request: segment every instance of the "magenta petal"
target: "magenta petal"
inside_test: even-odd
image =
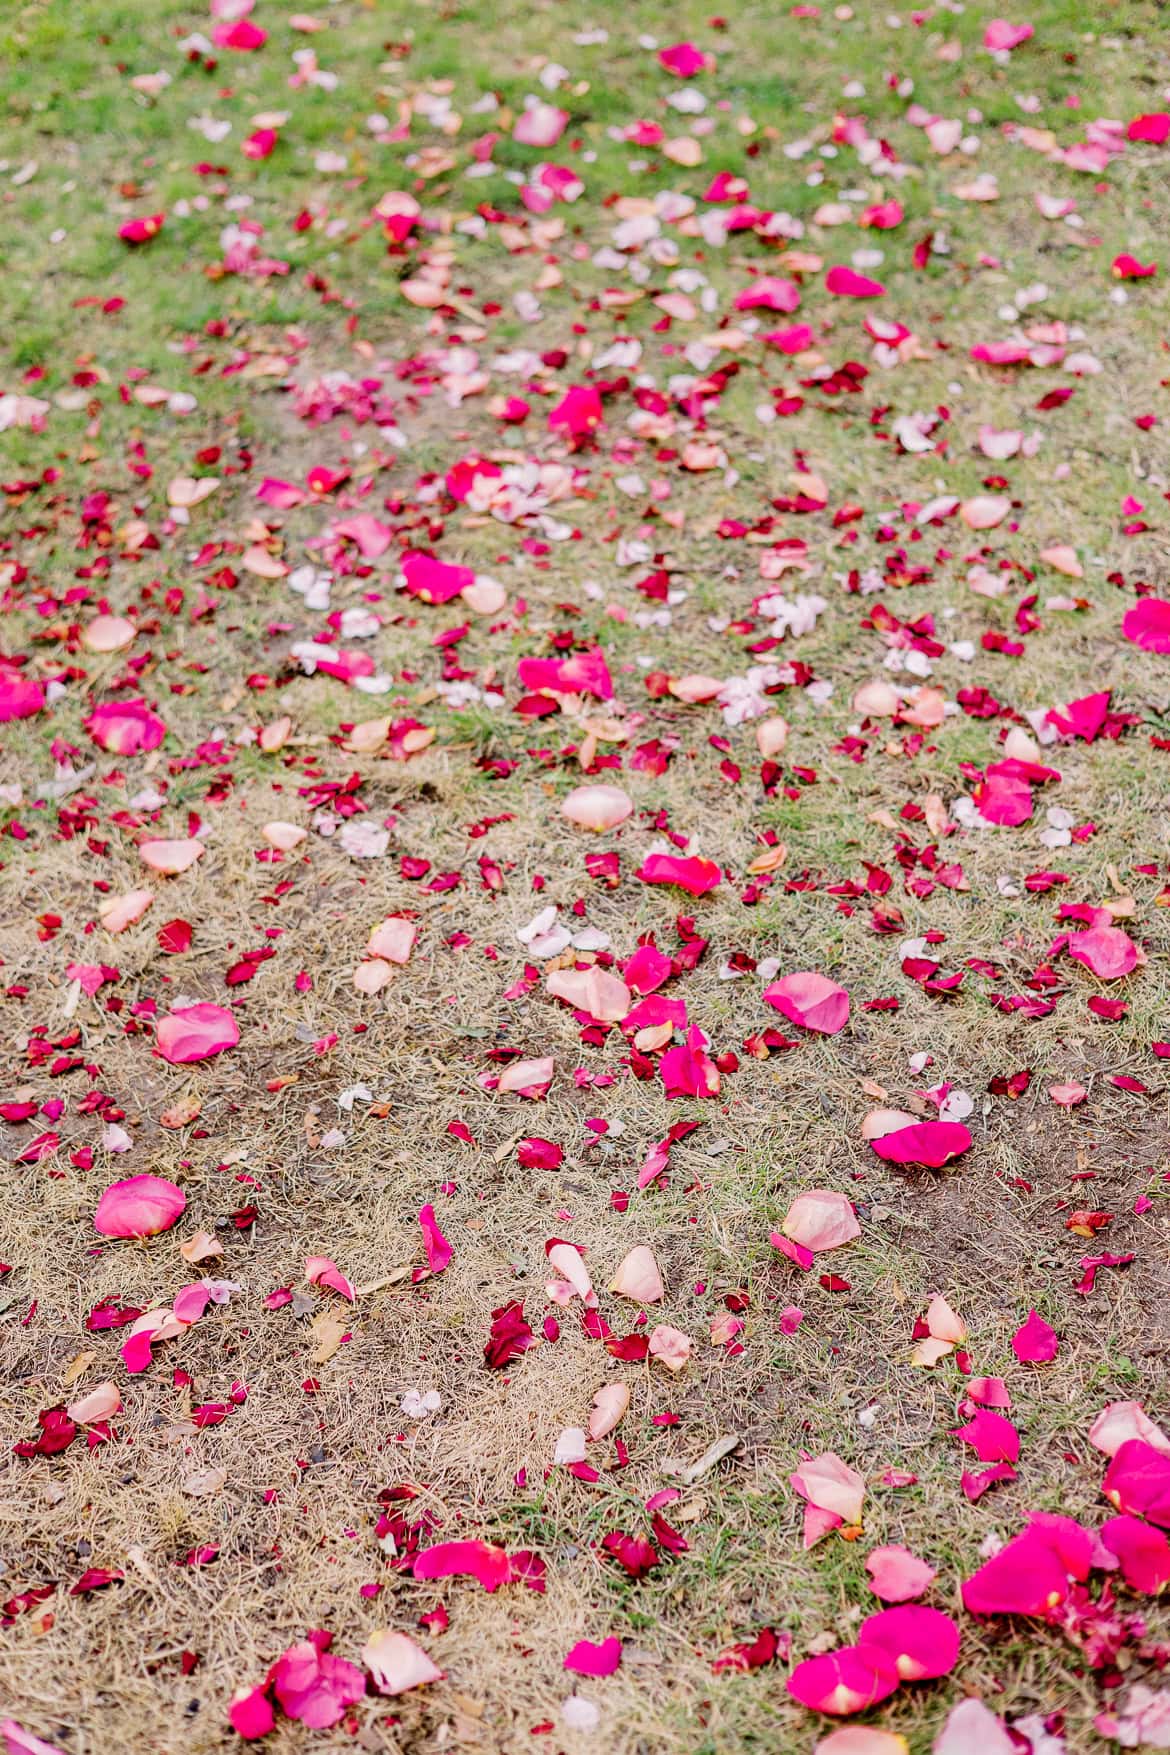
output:
[[[429,1270],[434,1274],[442,1273],[452,1259],[453,1251],[451,1244],[441,1231],[435,1216],[433,1205],[429,1203],[420,1210],[419,1222],[422,1229]]]
[[[419,1579],[438,1579],[458,1575],[473,1576],[487,1592],[492,1592],[511,1578],[510,1560],[505,1550],[479,1540],[439,1542],[417,1554],[413,1564],[413,1575]]]
[[[315,1637],[293,1644],[273,1665],[269,1678],[278,1702],[286,1715],[314,1729],[329,1728],[340,1720],[348,1707],[364,1697],[366,1689],[364,1672],[348,1662],[320,1649]]]
[[[1170,1527],[1170,1457],[1140,1439],[1130,1439],[1121,1445],[1111,1460],[1102,1484],[1103,1493],[1119,1511],[1143,1516],[1164,1527]]]
[[[239,1027],[233,1014],[225,1008],[204,1001],[192,1006],[181,1008],[159,1019],[156,1036],[158,1050],[161,1056],[171,1064],[183,1065],[202,1061],[239,1044]]]
[[[1022,1363],[1047,1363],[1056,1357],[1059,1347],[1059,1339],[1054,1329],[1033,1309],[1013,1337],[1012,1345],[1016,1358]]]
[[[622,1644],[620,1637],[612,1636],[599,1643],[594,1643],[584,1639],[577,1642],[564,1657],[564,1668],[578,1674],[593,1677],[604,1677],[613,1674],[621,1664]]]
[[[169,1229],[179,1218],[186,1206],[186,1198],[181,1189],[167,1179],[145,1174],[109,1185],[100,1198],[94,1217],[95,1228],[104,1235],[114,1237],[147,1237]]]
[[[1118,1559],[1123,1577],[1131,1588],[1149,1594],[1158,1594],[1170,1581],[1170,1542],[1162,1531],[1139,1519],[1125,1515],[1106,1520],[1100,1532],[1103,1543]]]
[[[718,886],[722,875],[719,866],[713,861],[696,856],[687,857],[665,854],[649,854],[635,875],[642,881],[649,884],[673,884],[696,896],[704,894]]]
[[[875,1153],[885,1161],[905,1165],[917,1165],[933,1168],[942,1167],[951,1159],[966,1152],[973,1143],[969,1130],[959,1122],[926,1121],[900,1128],[871,1141]]]
[[[45,690],[39,682],[5,670],[0,670],[0,723],[32,717],[46,706]]]
[[[973,1448],[980,1460],[988,1463],[1017,1461],[1019,1456],[1019,1435],[1014,1425],[1004,1416],[989,1409],[979,1408],[966,1426],[952,1430],[952,1434]]]
[[[949,1673],[957,1661],[960,1645],[959,1628],[949,1615],[928,1606],[911,1605],[878,1611],[863,1622],[858,1635],[859,1645],[867,1650],[875,1646],[895,1665],[900,1680],[913,1681],[932,1679]]]
[[[247,1740],[263,1737],[275,1727],[275,1717],[270,1700],[264,1688],[258,1687],[233,1699],[229,1707],[228,1716],[233,1728],[239,1736]]]
[[[1170,652],[1170,602],[1152,597],[1145,597],[1127,611],[1121,624],[1124,637],[1148,652],[1163,653]]]
[[[866,1710],[885,1699],[897,1689],[899,1678],[893,1662],[877,1647],[848,1646],[831,1653],[807,1659],[794,1668],[787,1680],[788,1693],[802,1706],[831,1715],[844,1716]]]

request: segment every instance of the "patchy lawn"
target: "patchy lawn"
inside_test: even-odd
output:
[[[0,1701],[7,1755],[310,1749],[996,1755],[1167,1746],[1170,1548],[1166,1269],[1170,700],[1167,265],[1170,44],[1155,4],[815,8],[422,4],[38,2],[1,20],[5,329],[0,344],[0,944],[5,1078],[0,1093]]]

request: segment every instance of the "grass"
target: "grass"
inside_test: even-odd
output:
[[[5,390],[44,397],[45,429],[1,433],[3,648],[45,679],[67,673],[52,715],[0,727],[5,782],[23,788],[0,841],[5,1096],[62,1097],[61,1151],[17,1162],[43,1118],[2,1128],[0,1580],[11,1594],[57,1585],[0,1632],[0,1697],[70,1755],[236,1746],[225,1707],[307,1628],[328,1627],[351,1660],[374,1626],[411,1630],[442,1599],[452,1620],[419,1635],[449,1679],[311,1735],[284,1724],[275,1749],[604,1748],[623,1755],[811,1747],[819,1731],[783,1691],[783,1667],[716,1676],[711,1660],[773,1625],[798,1657],[850,1637],[871,1606],[863,1558],[878,1542],[902,1541],[939,1569],[929,1601],[959,1613],[958,1583],[1030,1507],[1098,1520],[1101,1461],[1084,1434],[1108,1400],[1166,1415],[1165,1093],[1149,1044],[1168,1034],[1165,910],[1157,903],[1170,851],[1156,748],[1170,712],[1166,662],[1117,633],[1135,580],[1165,588],[1166,265],[1114,304],[1109,262],[1157,256],[1166,230],[1165,153],[1136,146],[1099,179],[1051,163],[1008,136],[1023,122],[1082,138],[1087,121],[1162,108],[1170,58],[1156,7],[1039,0],[1035,37],[1001,67],[979,49],[988,7],[893,25],[884,5],[810,19],[754,2],[719,28],[693,3],[605,15],[605,43],[574,41],[589,20],[545,3],[349,5],[318,8],[324,30],[260,5],[260,54],[186,60],[180,41],[210,27],[194,8],[79,1],[12,8],[0,23]],[[806,366],[754,341],[687,361],[698,337],[725,337],[748,267],[783,272],[782,245],[740,233],[722,250],[668,225],[679,257],[650,264],[651,296],[697,271],[714,307],[657,330],[651,297],[614,312],[607,292],[643,289],[606,253],[617,217],[608,197],[702,194],[720,169],[803,224],[796,246],[834,264],[874,247],[884,305],[922,339],[921,358],[881,368],[860,323],[809,271],[801,315],[831,365],[870,366],[860,394],[818,391]],[[864,623],[878,602],[907,623],[928,614],[972,659],[944,655],[933,677],[948,697],[983,685],[1020,715],[1105,686],[1137,722],[1121,740],[1060,747],[1061,779],[1021,830],[960,830],[944,843],[970,887],[907,889],[912,847],[934,838],[901,813],[994,759],[1000,721],[952,716],[917,749],[885,722],[865,727],[864,760],[847,743],[887,645]],[[486,621],[398,597],[392,566],[337,578],[336,613],[379,593],[378,697],[298,672],[289,647],[325,625],[282,581],[213,581],[259,512],[291,565],[321,563],[313,544],[342,504],[269,512],[253,498],[263,476],[300,481],[315,463],[373,472],[370,497],[353,501],[403,523],[404,538],[506,583],[513,612]],[[738,1067],[716,1101],[665,1103],[659,1084],[625,1077],[620,1044],[588,1047],[543,990],[503,999],[528,960],[515,932],[548,900],[608,934],[622,956],[650,931],[672,951],[684,913],[711,942],[704,962],[671,990]],[[640,442],[619,394],[552,526],[498,523],[445,500],[430,478],[481,450],[563,459],[544,415],[616,338],[657,386],[727,361],[742,368],[706,414],[738,477],[677,465],[691,422]],[[622,780],[637,814],[598,847],[618,847],[616,889],[585,875],[583,839],[559,815],[585,728],[570,715],[529,724],[487,702],[447,705],[436,633],[471,630],[454,650],[474,680],[499,682],[568,628],[606,649],[634,741],[671,734],[679,745],[663,775],[598,772]],[[681,1377],[618,1365],[560,1311],[561,1339],[493,1374],[482,1363],[491,1310],[522,1296],[543,1317],[546,1237],[579,1241],[600,1287],[629,1246],[652,1242],[667,1288],[661,1315],[695,1340]],[[875,1719],[926,1755],[948,1706],[974,1691],[1009,1716],[1063,1711],[1069,1755],[1098,1746],[1091,1724],[1103,1694],[1053,1630],[963,1618],[955,1677],[902,1692]],[[754,660],[743,635],[713,627],[769,588],[827,600],[816,628],[782,650],[833,687],[821,701],[794,686],[774,704],[791,721],[782,785],[766,796],[750,724],[651,699],[647,671],[741,675]],[[954,1368],[908,1366],[914,1318],[942,1290],[969,1325],[977,1371],[1003,1374],[1023,1438],[1020,1478],[970,1505],[960,1492]],[[1130,1009],[1114,1026],[1088,1013],[1094,982],[1062,960],[1069,991],[1049,1016],[1028,1022],[988,1004],[1022,986],[1057,934],[1056,908],[1129,890],[1148,963],[1123,989]],[[378,1545],[379,1492],[409,1481],[443,1526],[543,1553],[546,1593],[486,1595],[395,1571]],[[587,189],[540,242],[467,229],[479,202],[520,214],[515,180],[543,156],[510,140],[510,123],[550,62],[569,68],[563,142]],[[212,1230],[238,1286],[140,1379],[84,1318],[101,1299],[164,1306],[197,1273],[172,1239]],[[859,1136],[875,1084],[899,1106],[949,1078],[973,1093],[975,1149],[942,1175],[890,1171]],[[831,973],[851,991],[847,1032],[757,1062],[740,1045],[763,1025],[758,978],[720,979],[733,952]],[[245,949],[277,954],[238,990],[241,1047],[219,1060],[172,1068],[151,1054],[133,1007],[184,996],[226,1003],[224,972]],[[463,306],[445,319],[410,306],[371,209],[383,191],[412,188],[452,251]],[[596,1544],[610,1529],[644,1529],[665,1458],[693,1459],[728,1431],[737,1453],[666,1511],[690,1546],[638,1584]],[[801,1188],[842,1188],[857,1203],[864,1237],[830,1264],[850,1290],[796,1275],[767,1243]],[[336,837],[313,834],[279,864],[255,858],[266,822],[286,817],[312,830],[314,783],[357,775],[372,824],[394,818],[389,856],[349,859]],[[800,1548],[799,1452],[835,1449],[870,1481],[864,1541]],[[818,224],[841,192],[891,193],[840,145],[834,114],[860,115],[919,171],[897,186],[908,217],[894,233]],[[182,1184],[183,1224],[147,1245],[94,1246],[93,1208],[110,1180],[148,1169]],[[208,855],[111,939],[97,927],[95,881],[122,892],[142,880],[136,840],[208,824]],[[1064,321],[1101,373],[995,372],[967,355],[1013,326],[999,313],[1042,279],[1020,321]],[[122,1390],[117,1443],[18,1460],[38,1412],[112,1377]],[[310,1317],[265,1308],[325,1252],[361,1287],[348,1340],[319,1365]],[[131,659],[170,729],[150,757],[96,752],[83,728]],[[913,536],[902,508],[1004,474],[1021,529]],[[407,449],[393,452],[371,420],[298,418],[293,388],[339,372],[382,379]],[[617,1376],[633,1398],[596,1485],[550,1467],[557,1436]],[[630,874],[665,827],[693,835],[735,878],[698,904]],[[415,910],[421,933],[410,963],[375,1000],[351,987],[369,930],[389,911]],[[560,1074],[545,1106],[492,1097],[480,1087],[491,1046],[554,1053]],[[625,1641],[622,1669],[576,1691],[596,1704],[591,1737],[562,1719],[565,1653],[578,1637]],[[861,519],[781,513],[762,543],[727,541],[721,521],[754,524],[800,465]],[[714,49],[704,133],[665,102],[676,85],[640,38]],[[391,711],[438,732],[408,765],[340,749],[339,726]],[[906,979],[899,945],[930,930],[947,971],[986,959],[1006,969],[937,1001]],[[1074,1208],[1115,1211],[1105,1247],[1137,1252],[1079,1298]],[[613,534],[642,541],[688,595],[655,626]],[[682,1116],[705,1124],[673,1149],[669,1185],[614,1210],[652,1142]],[[218,275],[228,225],[261,224],[287,275]],[[139,618],[130,654],[96,657],[70,631],[104,605]],[[1033,1305],[1059,1330],[1060,1357],[1041,1373],[1015,1364],[1009,1337]],[[488,364],[488,392],[454,405],[440,381],[441,351],[461,341]],[[29,1034],[79,1028],[86,1068],[53,1079],[28,1061]],[[981,141],[974,159],[938,159],[906,107],[960,118]],[[456,1249],[443,1276],[417,1284],[418,1211],[432,1200]],[[902,416],[946,409],[946,453],[903,454],[882,438]],[[702,146],[693,168],[610,132],[643,117]],[[973,445],[983,423],[1042,434],[1036,456],[991,464]],[[803,537],[813,570],[766,586],[757,563],[771,541]],[[167,521],[166,490],[179,474],[219,478],[186,527]],[[1042,625],[1012,658],[978,646],[986,631],[1015,637],[1019,599],[1036,592]],[[62,746],[89,773],[65,803],[38,800]],[[775,880],[745,907],[761,834],[789,847]],[[746,1291],[742,1353],[710,1344],[708,1325]],[[556,1171],[524,1170],[514,1143],[530,1131],[562,1143]],[[92,1086],[124,1112],[123,1156],[81,1102]],[[71,961],[116,963],[97,999],[70,996]],[[271,158],[239,151],[261,113],[287,111]],[[508,350],[582,349],[562,366],[504,373]],[[975,595],[966,559],[984,545],[1011,588]],[[289,85],[293,51],[311,47],[337,89]],[[1072,543],[1086,568],[1076,583],[1036,564],[1046,544]],[[1097,830],[1071,846],[1042,841],[1050,806]],[[86,496],[109,495],[111,539],[94,546],[80,520]],[[129,250],[116,231],[132,215],[166,211],[159,237]],[[241,1382],[248,1399],[221,1426],[189,1415]],[[1075,197],[1081,228],[1040,219],[1035,192]],[[178,914],[195,927],[190,951],[165,955],[156,930]],[[417,103],[446,95],[462,118],[458,134],[432,128]],[[472,140],[497,130],[492,177],[467,179]],[[502,432],[486,404],[523,393],[535,412]],[[414,1423],[400,1410],[406,1390],[438,1389],[442,1410]],[[367,124],[415,104],[409,139],[382,141]],[[287,714],[293,740],[276,756],[247,733]],[[976,205],[955,194],[978,171],[998,177],[1000,198]],[[89,1566],[126,1577],[89,1597],[67,1589]],[[142,384],[196,399],[189,413],[134,399]],[[1074,1076],[1090,1098],[1068,1114],[1046,1088]],[[801,394],[796,414],[761,423],[772,390]],[[908,254],[927,230],[946,237],[923,273]],[[158,1118],[190,1096],[201,1113],[178,1132]],[[1025,874],[1056,867],[1069,883],[1030,894]],[[988,1089],[1022,1067],[1030,1088],[1015,1101]],[[1120,507],[1140,497],[1150,529],[1132,537]],[[209,1497],[184,1490],[192,1474],[224,1468]],[[222,142],[187,125],[207,115],[233,124]],[[125,526],[141,519],[157,545],[134,552]],[[430,860],[422,882],[401,875],[400,855]],[[275,356],[272,373],[241,374],[243,356]],[[483,887],[481,855],[499,862],[503,888]],[[901,1492],[878,1478],[891,1465],[918,1482]],[[1070,614],[1045,600],[1069,592],[1088,606]],[[204,1543],[220,1556],[202,1568],[185,1557]]]

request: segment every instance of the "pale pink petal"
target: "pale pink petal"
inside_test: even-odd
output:
[[[117,1386],[111,1381],[106,1381],[92,1389],[79,1399],[67,1406],[66,1411],[69,1418],[79,1425],[89,1425],[112,1418],[121,1408],[121,1397]]]
[[[932,1746],[933,1755],[1018,1755],[1018,1746],[1001,1721],[979,1698],[967,1698],[953,1707]]]
[[[599,832],[617,827],[632,814],[634,807],[633,801],[625,790],[619,786],[606,784],[590,784],[577,787],[565,797],[561,807],[562,814],[576,825]]]
[[[333,1260],[323,1256],[311,1256],[305,1260],[304,1277],[308,1283],[326,1287],[336,1291],[353,1303],[355,1297],[355,1291],[351,1281],[343,1275]]]
[[[135,625],[124,617],[104,614],[98,614],[82,628],[82,641],[89,650],[99,653],[106,654],[119,650],[132,643],[137,633]]]
[[[664,1295],[664,1287],[654,1255],[648,1246],[638,1245],[631,1249],[620,1264],[608,1289],[612,1292],[644,1305],[660,1301]]]
[[[546,1247],[546,1256],[551,1266],[568,1282],[579,1297],[588,1304],[596,1305],[596,1298],[590,1276],[580,1252],[573,1244],[553,1239]]]
[[[153,870],[164,875],[177,875],[186,871],[202,857],[205,851],[204,843],[195,837],[182,840],[147,840],[139,844],[139,855],[143,863]]]
[[[372,930],[366,948],[366,955],[396,964],[405,964],[409,959],[418,931],[416,923],[397,916],[390,916]]]
[[[587,1426],[588,1437],[594,1441],[600,1440],[616,1428],[629,1408],[630,1392],[626,1383],[616,1382],[601,1387],[593,1396],[593,1403]]]
[[[861,1523],[865,1486],[864,1479],[835,1453],[827,1452],[803,1462],[789,1478],[794,1489],[820,1510],[831,1512],[849,1525]]]
[[[499,1092],[511,1092],[530,1097],[543,1096],[552,1082],[555,1071],[554,1057],[548,1056],[530,1060],[514,1062],[508,1065],[500,1076],[498,1087]]]
[[[814,1252],[834,1249],[849,1243],[862,1234],[851,1203],[845,1195],[826,1190],[810,1190],[796,1197],[789,1208],[782,1225],[783,1234],[796,1243]]]
[[[925,1319],[930,1334],[933,1338],[959,1345],[968,1338],[968,1329],[964,1321],[941,1295],[935,1294],[930,1298]]]
[[[1088,1433],[1089,1442],[1109,1457],[1114,1456],[1122,1444],[1132,1439],[1138,1439],[1170,1456],[1170,1439],[1155,1422],[1147,1416],[1140,1403],[1132,1400],[1108,1404],[1095,1419]]]
[[[307,832],[303,827],[286,821],[275,820],[265,824],[261,832],[269,844],[281,851],[290,852],[306,838]]]
[[[909,1755],[909,1747],[904,1738],[897,1734],[870,1726],[841,1726],[817,1742],[812,1755]]]
[[[935,1569],[899,1544],[874,1548],[866,1558],[865,1565],[871,1581],[870,1588],[884,1602],[897,1604],[914,1600],[924,1594],[936,1576]]]
[[[648,1338],[649,1354],[673,1372],[677,1372],[684,1368],[690,1356],[693,1344],[690,1337],[671,1325],[659,1324],[651,1332]]]
[[[384,1695],[395,1696],[429,1683],[445,1679],[444,1674],[421,1646],[404,1633],[389,1629],[377,1629],[370,1634],[363,1649],[362,1660],[371,1675],[376,1691]]]
[[[153,892],[146,889],[137,889],[120,896],[109,897],[99,905],[98,916],[104,928],[113,935],[138,922],[155,901]]]

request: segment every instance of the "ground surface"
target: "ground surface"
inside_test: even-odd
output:
[[[1167,154],[1132,118],[1166,112],[1170,45],[1155,5],[1035,3],[1032,38],[989,52],[990,8],[675,7],[393,4],[198,8],[81,0],[8,7],[1,25],[5,330],[0,338],[3,1082],[0,1705],[68,1755],[236,1748],[227,1705],[313,1628],[352,1664],[376,1627],[416,1636],[447,1678],[390,1700],[370,1693],[317,1730],[280,1712],[267,1747],[722,1752],[812,1748],[832,1724],[788,1697],[786,1664],[849,1642],[875,1608],[865,1556],[900,1542],[937,1571],[925,1599],[961,1628],[958,1664],[864,1715],[922,1755],[966,1694],[1026,1726],[1015,1747],[1049,1754],[1103,1747],[1093,1721],[1158,1672],[1168,1629],[1154,1601],[1121,1585],[1106,1630],[966,1612],[959,1585],[1038,1508],[1101,1523],[1103,1457],[1088,1429],[1111,1401],[1167,1415],[1166,1088],[1155,1046],[1170,1034],[1165,901],[1170,663],[1127,617],[1167,585]],[[668,1096],[670,1025],[639,1038],[549,994],[549,969],[621,968],[646,940],[677,961],[659,994],[697,1055]],[[1020,1444],[1015,1479],[960,1484],[989,1464],[954,1437],[967,1372],[1004,1379]],[[831,1451],[866,1482],[862,1526],[805,1548],[794,1469]],[[415,1550],[463,1536],[539,1556],[535,1588],[414,1577]],[[183,1189],[182,1218],[149,1241],[101,1237],[93,1213],[108,1183],[150,1173]],[[936,1120],[940,1102],[971,1143],[942,1169],[884,1162],[862,1132],[874,1108]],[[848,1194],[861,1235],[803,1271],[770,1242],[800,1192]],[[131,1373],[105,1312],[157,1312],[205,1274],[225,1298]],[[845,1029],[810,1033],[763,1000],[770,980],[812,970],[851,1000]],[[158,1021],[200,1003],[230,1010],[239,1044],[177,1065],[158,1053]],[[628,1385],[629,1411],[576,1469],[553,1458],[606,1382]],[[596,836],[563,816],[562,800],[591,781],[626,789],[634,814]],[[1104,980],[1062,946],[1063,933],[1121,933],[1147,960]],[[932,1293],[963,1317],[969,1338],[931,1369],[910,1362]],[[635,876],[654,851],[715,861],[719,886],[697,897]],[[582,1250],[600,1313],[548,1297],[553,1238]],[[605,1289],[631,1247],[651,1247],[665,1290],[648,1312]],[[399,572],[407,552],[475,570],[475,589],[435,603]],[[660,1322],[691,1340],[683,1369],[605,1349]],[[537,1346],[486,1362],[493,1313],[519,1299]],[[387,915],[417,923],[408,962],[356,968]],[[1060,1337],[1055,1359],[1021,1364],[1010,1341],[1033,1307]],[[596,1680],[563,1668],[571,1646],[619,1637],[621,1668]],[[552,1085],[532,1100],[492,1088],[511,1063],[551,1056]],[[655,1566],[637,1579],[601,1544],[616,1531],[652,1542]],[[202,848],[190,870],[164,876],[139,851],[160,838]],[[105,1423],[38,1416],[112,1383]],[[716,1658],[772,1628],[771,1662],[715,1672]],[[646,1154],[678,1122],[699,1123],[641,1189]],[[115,934],[98,910],[139,889],[152,904]],[[732,1435],[739,1444],[689,1484],[669,1471]],[[714,59],[681,78],[656,53],[681,41]],[[305,1281],[310,1257],[331,1257],[355,1297]],[[774,310],[739,300],[765,274],[793,289]],[[831,268],[877,280],[884,296],[829,291]],[[450,1247],[429,1262],[418,1214],[430,1204]],[[13,1454],[50,1430],[73,1439],[55,1454]],[[1124,1257],[1083,1290],[1083,1257]],[[517,937],[548,906],[544,945]],[[1071,720],[1048,710],[1110,691]],[[787,744],[756,741],[782,714]]]

